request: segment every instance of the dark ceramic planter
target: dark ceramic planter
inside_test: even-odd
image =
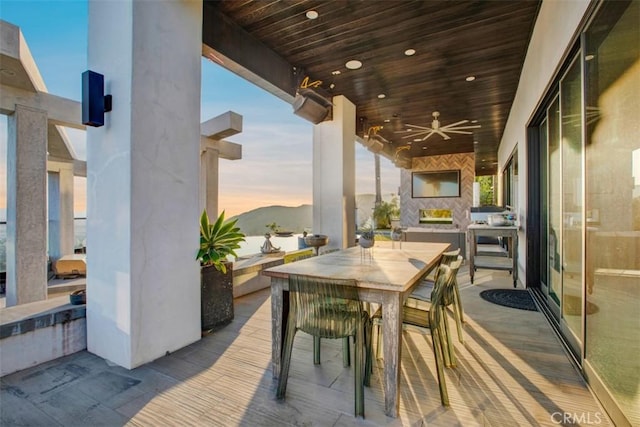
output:
[[[72,292],[70,295],[70,302],[73,306],[74,305],[86,304],[86,290],[79,290]]]
[[[214,266],[201,267],[201,328],[203,331],[216,330],[230,323],[234,319],[233,296],[232,263],[226,263],[227,273],[225,274],[217,270]]]
[[[360,237],[358,242],[361,247],[367,249],[373,247],[375,243],[375,240],[371,239],[367,239],[362,237]]]

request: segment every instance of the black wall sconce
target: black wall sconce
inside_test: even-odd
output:
[[[112,110],[112,95],[104,95],[104,75],[88,70],[82,73],[82,123],[87,126],[100,127],[104,125],[104,113]]]

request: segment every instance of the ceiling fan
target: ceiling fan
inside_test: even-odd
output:
[[[441,136],[446,140],[452,139],[447,133],[463,134],[473,134],[469,129],[474,129],[482,127],[478,124],[463,126],[461,126],[469,122],[469,120],[462,120],[458,122],[443,126],[442,127],[438,118],[440,114],[437,110],[432,113],[433,119],[431,127],[429,127],[407,124],[403,125],[409,129],[396,132],[401,133],[406,133],[407,135],[401,138],[418,138],[424,135],[420,141],[424,141],[434,134],[437,134]]]

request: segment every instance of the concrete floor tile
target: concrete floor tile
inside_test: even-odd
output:
[[[18,388],[3,384],[0,393],[0,425],[10,427],[19,426],[40,427],[38,426],[46,427],[61,426],[56,420],[42,411],[35,405],[24,398],[24,393]]]
[[[48,397],[48,399],[39,405],[40,409],[61,424],[65,426],[117,426],[124,425],[128,419],[114,410],[109,408],[87,395],[82,391],[76,388],[67,388]]]

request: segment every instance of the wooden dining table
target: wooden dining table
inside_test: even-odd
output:
[[[388,416],[398,417],[399,399],[400,366],[402,342],[402,307],[406,299],[424,276],[437,266],[442,255],[449,247],[449,243],[432,243],[402,242],[402,246],[392,247],[377,243],[373,248],[365,249],[357,246],[291,263],[280,265],[263,271],[264,276],[271,276],[272,335],[272,365],[274,378],[279,378],[284,338],[289,308],[288,276],[292,274],[333,279],[355,279],[361,301],[380,304],[382,308],[383,328],[383,339],[385,412]]]

